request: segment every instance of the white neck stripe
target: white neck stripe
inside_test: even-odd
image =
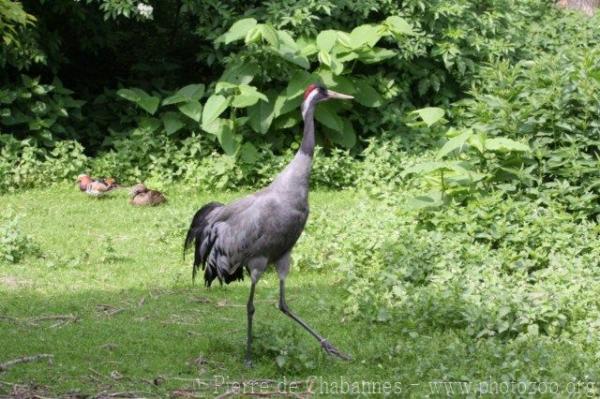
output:
[[[308,106],[311,104],[318,93],[318,88],[314,88],[309,94],[304,101],[302,105],[302,115],[304,119],[306,117],[306,113],[308,109]]]

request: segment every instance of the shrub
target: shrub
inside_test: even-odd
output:
[[[39,249],[35,245],[30,237],[21,233],[19,226],[19,217],[11,211],[4,210],[0,216],[0,263],[19,263],[25,256],[38,253]]]
[[[88,161],[87,157],[83,153],[83,149],[80,144],[74,141],[59,141],[49,149],[32,144],[30,140],[17,140],[8,135],[0,135],[0,142],[4,145],[0,151],[0,192],[4,192],[27,188],[46,186],[54,183],[68,181],[73,182],[76,176],[85,171]]]

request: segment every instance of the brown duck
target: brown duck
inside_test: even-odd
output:
[[[135,206],[155,206],[166,202],[165,196],[160,192],[155,190],[151,190],[145,187],[145,185],[140,183],[134,186],[131,191],[129,203]]]

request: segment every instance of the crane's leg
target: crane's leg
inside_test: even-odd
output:
[[[253,281],[251,285],[250,293],[249,298],[247,304],[247,344],[245,360],[245,364],[248,368],[252,367],[252,357],[251,353],[252,341],[252,328],[253,316],[255,309],[253,302],[256,283]]]
[[[247,343],[245,359],[245,365],[249,368],[253,366],[252,359],[252,331],[253,317],[255,310],[254,304],[253,304],[255,289],[257,283],[267,266],[268,262],[266,258],[257,258],[248,262],[248,268],[252,280],[249,298],[247,304]]]
[[[276,265],[280,281],[280,289],[279,308],[282,312],[302,326],[307,331],[318,340],[324,350],[329,354],[345,360],[351,360],[350,356],[340,351],[331,344],[327,339],[323,337],[301,319],[292,312],[287,305],[285,298],[285,279],[289,270],[290,258],[290,253],[286,253],[280,260],[276,262]]]

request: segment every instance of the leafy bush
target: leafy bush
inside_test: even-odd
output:
[[[308,371],[316,368],[315,358],[319,356],[308,349],[303,345],[302,332],[292,324],[285,327],[278,327],[271,324],[266,324],[258,323],[254,330],[255,333],[254,348],[256,355],[275,362],[278,370],[283,373],[293,373],[295,374]]]
[[[22,234],[19,228],[19,217],[9,210],[9,211],[4,210],[0,216],[0,263],[18,263],[26,256],[32,254],[37,254],[39,250],[35,245],[30,237]]]
[[[60,80],[56,79],[50,84],[40,84],[40,78],[32,78],[26,75],[21,75],[21,82],[0,89],[0,126],[2,133],[8,133],[19,139],[28,138],[38,144],[50,147],[54,144],[54,140],[67,138],[72,139],[79,137],[73,123],[81,119],[80,109],[84,102],[71,97],[72,91],[64,88]]]
[[[588,293],[600,291],[597,278],[597,260],[600,253],[598,225],[591,223],[582,223],[558,208],[549,209],[534,202],[514,202],[498,196],[470,202],[466,208],[454,207],[419,215],[418,224],[414,224],[410,215],[394,215],[394,210],[383,204],[379,210],[355,208],[340,232],[326,235],[340,238],[314,249],[315,253],[329,254],[316,259],[329,267],[337,267],[344,277],[348,295],[346,309],[349,314],[385,323],[400,319],[415,326],[413,331],[452,328],[464,330],[478,339],[493,336],[509,339],[521,334],[543,334],[554,336],[585,333],[582,326],[591,321],[590,308],[597,309],[599,304]],[[320,245],[312,240],[308,247]]]
[[[520,187],[526,195],[542,199],[547,202],[558,201],[567,205],[569,210],[590,217],[600,213],[597,203],[600,187],[597,183],[600,177],[597,159],[600,155],[598,140],[600,136],[600,110],[597,103],[597,93],[600,89],[600,65],[598,61],[600,54],[597,49],[584,49],[578,50],[567,50],[555,55],[544,55],[530,61],[522,61],[513,67],[503,62],[480,71],[482,86],[472,89],[473,99],[463,101],[456,111],[463,125],[473,127],[479,135],[494,137],[501,136],[527,143],[532,148],[528,160],[503,157],[500,161],[484,157],[474,161],[472,156],[468,156],[470,163],[474,162],[497,177],[498,187],[511,193]],[[520,146],[502,138],[505,149],[507,144],[521,152]],[[473,141],[466,143],[462,143],[475,146]]]
[[[0,150],[0,192],[13,191],[19,189],[44,186],[54,183],[68,181],[73,182],[76,176],[86,170],[88,159],[83,153],[83,149],[80,144],[74,141],[59,141],[50,149],[32,144],[30,140],[17,140],[8,135],[0,135],[0,142],[3,146]]]

